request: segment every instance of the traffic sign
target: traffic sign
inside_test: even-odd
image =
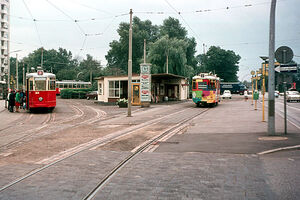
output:
[[[280,63],[286,64],[292,61],[294,55],[292,49],[286,46],[282,46],[280,47],[276,50],[275,55],[276,60]]]
[[[298,67],[297,64],[284,64],[286,65],[280,64],[282,65],[278,66],[274,69],[275,71],[281,73],[281,72],[288,73],[286,72],[295,73],[298,71]]]

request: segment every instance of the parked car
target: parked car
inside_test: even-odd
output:
[[[231,99],[232,97],[230,90],[224,90],[222,97],[223,99],[227,98]]]
[[[87,92],[86,97],[88,100],[91,99],[97,100],[98,96],[98,92],[97,91],[93,91],[88,93]]]
[[[300,93],[298,91],[294,90],[290,91],[287,91],[287,102],[296,101],[296,102],[300,102]]]
[[[279,91],[275,91],[274,94],[274,95],[277,99],[279,96]]]

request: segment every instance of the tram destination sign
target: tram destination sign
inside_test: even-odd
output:
[[[278,66],[274,69],[276,72],[283,73],[297,73],[298,69],[298,65],[296,64],[280,64],[282,65]]]

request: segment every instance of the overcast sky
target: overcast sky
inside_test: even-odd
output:
[[[22,57],[42,46],[46,49],[57,49],[61,47],[70,50],[74,56],[84,57],[87,53],[106,64],[105,56],[109,48],[109,43],[113,40],[118,40],[117,28],[120,22],[129,22],[129,9],[133,8],[133,14],[143,20],[150,19],[153,24],[161,25],[163,20],[171,16],[179,19],[182,25],[187,29],[189,37],[195,37],[197,44],[197,54],[203,53],[203,43],[207,50],[212,44],[228,50],[232,50],[241,56],[239,76],[239,80],[250,80],[250,71],[260,68],[261,60],[259,56],[268,55],[268,49],[269,17],[271,0],[86,0],[82,1],[78,0],[11,0],[10,10],[11,14],[10,21],[11,38],[10,51],[23,50],[17,54]],[[276,48],[284,45],[292,48],[295,55],[300,56],[300,0],[277,0],[276,19]],[[299,63],[300,57],[294,57],[295,61]],[[15,52],[10,55],[15,57]]]

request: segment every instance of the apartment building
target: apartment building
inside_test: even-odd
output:
[[[0,21],[1,25],[0,32],[1,43],[0,44],[0,98],[3,97],[3,93],[5,90],[7,82],[7,78],[9,59],[9,32],[10,34],[9,27],[9,0],[0,0],[0,6],[1,4],[0,11]]]

